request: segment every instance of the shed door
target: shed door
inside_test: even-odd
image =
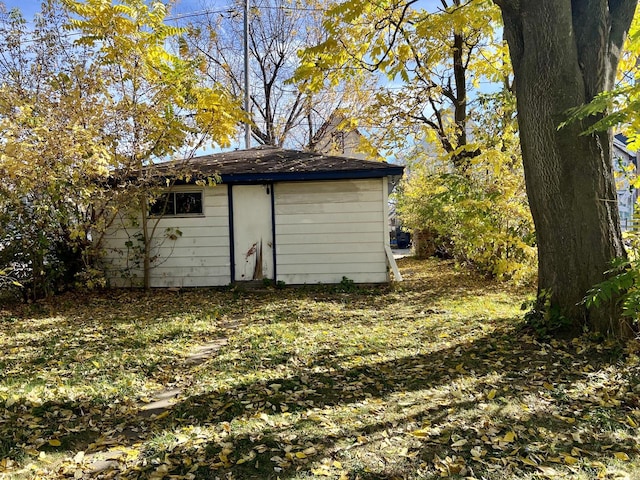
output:
[[[273,279],[273,241],[271,185],[237,185],[233,187],[233,221],[235,281],[247,281],[267,279]]]

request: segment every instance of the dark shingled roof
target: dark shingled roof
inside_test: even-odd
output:
[[[364,178],[377,178],[402,175],[404,167],[384,162],[369,161],[338,156],[330,156],[317,153],[282,149],[276,147],[263,146],[254,148],[196,157],[178,167],[183,170],[191,171],[201,176],[219,175],[223,183],[255,183],[281,181],[322,180]],[[161,172],[164,165],[160,164],[155,167]],[[166,167],[177,165],[172,162]]]

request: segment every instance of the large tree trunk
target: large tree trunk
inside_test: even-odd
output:
[[[565,119],[567,109],[589,102],[600,92],[610,89],[613,84],[622,46],[638,0],[494,0],[502,9],[506,39],[509,45],[514,70],[519,123],[527,192],[536,229],[539,253],[539,294],[547,296],[551,313],[569,319],[577,329],[587,324],[590,329],[607,334],[618,334],[623,331],[614,302],[599,309],[587,311],[581,303],[586,291],[602,280],[613,258],[624,256],[611,156],[611,132],[582,135],[594,118],[558,129],[559,123]]]

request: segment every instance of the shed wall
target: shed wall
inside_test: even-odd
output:
[[[381,283],[389,281],[384,245],[388,239],[386,209],[386,178],[381,179],[349,180],[317,182],[279,183],[274,186],[277,272],[277,279],[292,284],[338,283],[345,277],[357,283]]]
[[[384,246],[388,242],[387,219],[387,178],[329,181],[275,183],[274,189],[276,262],[277,279],[289,284],[339,283],[345,277],[357,283],[383,283],[390,280]],[[226,184],[203,189],[203,215],[166,217],[159,219],[153,253],[157,257],[151,272],[151,287],[164,287],[222,286],[231,283],[231,265],[229,229],[229,204]],[[125,215],[116,220],[105,236],[105,265],[111,286],[142,286],[143,271],[136,264],[135,250],[125,245],[129,240],[134,246],[138,243],[135,236],[140,232],[139,217],[133,221]],[[164,235],[167,228],[179,230],[183,233],[172,239]],[[174,191],[195,189],[186,187]]]
[[[218,185],[213,188],[203,188],[203,215],[193,216],[168,216],[158,219],[152,256],[158,258],[153,263],[150,282],[152,287],[183,287],[228,285],[231,280],[230,269],[229,217],[227,185]],[[142,286],[143,270],[136,267],[136,259],[141,263],[141,258],[137,258],[134,249],[126,246],[127,241],[137,246],[136,234],[141,231],[139,227],[139,216],[136,220],[122,214],[113,224],[104,239],[105,257],[104,261],[111,286]],[[180,230],[181,234],[172,239],[165,234],[167,228]],[[178,188],[174,191],[184,190],[193,191],[199,188]],[[152,218],[149,225],[153,225],[156,220]]]

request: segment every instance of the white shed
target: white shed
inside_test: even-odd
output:
[[[269,279],[294,284],[339,283],[345,277],[357,283],[383,283],[389,281],[389,268],[396,267],[390,251],[387,221],[389,192],[402,174],[403,167],[386,163],[267,147],[197,157],[189,161],[189,168],[201,176],[217,176],[220,182],[214,186],[199,186],[194,182],[178,182],[151,206],[151,219],[157,226],[153,245],[151,287],[179,287],[220,286],[238,282]],[[104,263],[111,286],[136,286],[141,284],[142,276],[136,243],[140,236],[139,215],[122,215],[113,223],[104,240],[105,257]]]

